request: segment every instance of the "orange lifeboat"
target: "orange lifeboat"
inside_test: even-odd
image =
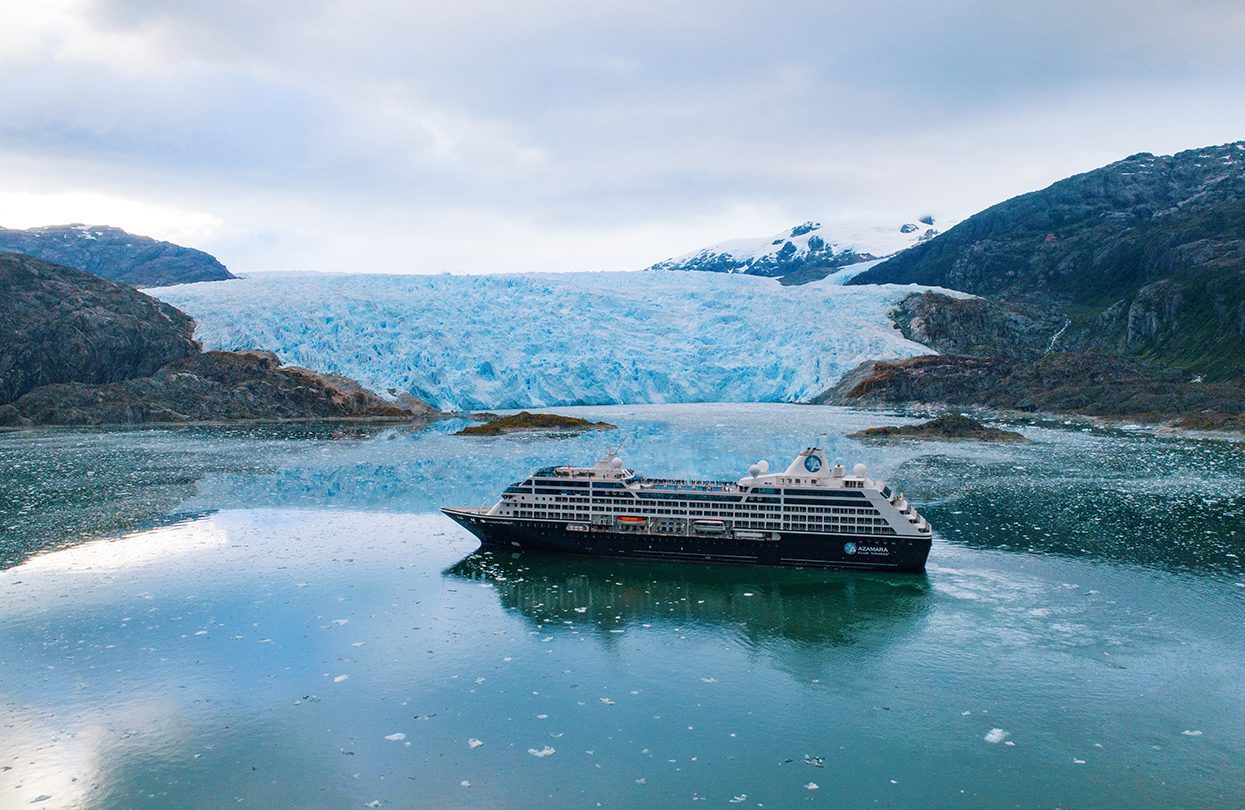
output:
[[[646,518],[642,516],[620,515],[616,519],[619,523],[635,525],[638,524],[642,524],[646,522]]]

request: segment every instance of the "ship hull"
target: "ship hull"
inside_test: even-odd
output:
[[[923,572],[931,545],[930,538],[793,532],[766,532],[764,538],[737,537],[733,531],[712,535],[659,534],[632,530],[622,530],[556,521],[530,520],[491,516],[474,511],[445,508],[443,512],[477,537],[483,545],[498,548],[581,555],[733,564],[874,571]]]

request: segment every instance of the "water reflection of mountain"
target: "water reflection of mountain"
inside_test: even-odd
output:
[[[517,611],[533,624],[551,629],[569,622],[579,628],[591,627],[602,634],[640,624],[662,624],[681,627],[729,628],[754,645],[783,641],[811,647],[851,645],[874,639],[893,639],[912,631],[931,608],[931,586],[924,576],[890,575],[718,566],[476,551],[447,570],[446,575],[494,585],[503,607]]]

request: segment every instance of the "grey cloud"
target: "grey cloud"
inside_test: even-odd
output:
[[[80,18],[103,34],[142,40],[154,63],[140,67],[65,59],[56,52],[54,31],[44,54],[0,73],[7,114],[0,121],[0,149],[41,166],[63,165],[106,185],[125,173],[127,194],[148,183],[160,196],[211,207],[227,224],[218,241],[238,253],[240,265],[292,242],[333,239],[295,223],[290,212],[314,210],[358,228],[408,212],[412,221],[456,214],[465,223],[487,216],[523,227],[594,234],[595,255],[573,258],[555,244],[530,249],[553,267],[638,265],[698,244],[636,246],[623,234],[645,226],[698,239],[716,212],[758,209],[755,234],[784,227],[783,218],[825,217],[851,209],[897,216],[913,207],[943,209],[954,215],[1142,148],[1160,151],[1245,135],[1245,110],[1223,107],[1245,80],[1238,42],[1245,41],[1245,7],[1217,2],[881,3],[512,3],[396,4],[376,2],[169,3],[152,0],[100,0],[84,5]],[[239,199],[273,199],[267,224],[241,221],[254,213]],[[378,246],[378,262],[401,251]]]

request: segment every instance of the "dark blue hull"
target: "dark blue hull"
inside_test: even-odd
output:
[[[569,530],[567,522],[499,518],[465,510],[443,509],[444,513],[466,528],[487,546],[581,555],[773,566],[902,572],[923,572],[931,545],[930,538],[788,532],[766,533],[766,539],[737,538],[729,531],[715,535],[684,535],[651,533],[640,530],[613,530],[595,527],[579,531]]]

